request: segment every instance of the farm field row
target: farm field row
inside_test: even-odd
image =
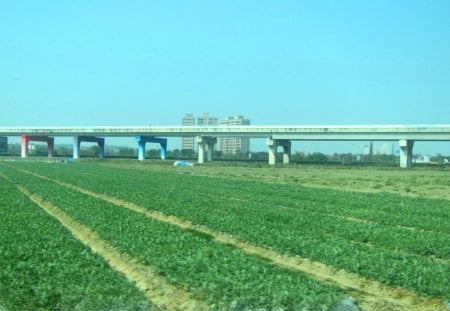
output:
[[[131,283],[121,275],[110,269],[106,261],[77,240],[63,227],[49,215],[42,210],[25,195],[19,191],[15,185],[0,175],[0,217],[1,221],[0,234],[0,309],[13,310],[59,309],[70,310],[117,309],[136,309],[149,310],[153,308],[144,295]]]
[[[450,274],[449,254],[450,236],[448,219],[449,207],[445,200],[406,197],[389,194],[366,194],[307,188],[296,185],[284,185],[246,180],[187,175],[165,170],[144,173],[142,169],[108,167],[91,164],[54,164],[25,162],[0,164],[0,171],[31,191],[56,204],[73,218],[99,233],[101,237],[122,251],[130,254],[145,265],[153,266],[172,283],[180,285],[215,308],[230,306],[284,306],[287,310],[299,305],[320,306],[325,309],[342,301],[343,291],[335,286],[315,291],[299,290],[291,283],[280,289],[290,294],[283,301],[274,298],[273,283],[268,275],[263,276],[270,289],[262,292],[250,291],[247,298],[234,292],[226,300],[222,295],[226,287],[211,280],[224,276],[216,273],[214,278],[205,278],[201,289],[191,284],[194,273],[185,280],[179,277],[188,267],[184,266],[177,270],[175,279],[164,271],[151,257],[165,258],[156,251],[149,253],[147,244],[140,249],[132,245],[133,252],[119,241],[118,236],[124,235],[124,227],[138,226],[141,230],[129,232],[124,241],[141,238],[144,232],[168,232],[157,226],[164,225],[173,229],[173,225],[149,219],[152,225],[142,225],[142,216],[135,212],[131,218],[130,211],[99,199],[76,191],[76,185],[94,193],[136,204],[144,209],[159,211],[167,215],[173,215],[214,232],[223,232],[246,242],[297,258],[308,258],[337,270],[342,269],[385,284],[394,288],[402,288],[433,300],[427,301],[435,308],[449,298],[449,281],[445,276]],[[175,237],[181,238],[183,245],[205,248],[196,240],[187,245],[183,236],[199,238],[210,247],[224,247],[202,231],[174,227],[173,239],[158,243],[160,249],[162,245],[174,245],[167,250],[171,255],[178,248]],[[228,278],[236,278],[233,288],[254,287],[253,278],[260,284],[262,279],[250,274],[247,279],[233,275]],[[216,257],[193,255],[189,264],[203,262],[213,263],[215,271],[223,271]],[[265,259],[264,263],[280,270],[272,271],[274,277],[281,278],[281,271],[292,278],[292,271],[277,267]],[[252,260],[256,259],[226,245],[221,257],[231,252]],[[101,232],[101,219],[108,228],[120,228],[115,233]],[[311,282],[319,287],[323,284],[303,275],[302,286]],[[292,294],[291,290],[308,294],[307,302]],[[221,293],[209,293],[205,287],[212,286]],[[76,207],[89,207],[89,211],[81,210],[74,214]],[[239,268],[228,264],[229,273]],[[103,208],[114,214],[100,214]],[[237,260],[253,267],[255,263]],[[344,289],[358,299],[358,294]],[[368,304],[367,309],[377,309]],[[67,184],[57,184],[58,180]]]
[[[159,162],[136,163],[136,161],[124,161],[112,160],[110,161],[97,161],[98,165],[106,166],[130,168],[152,172],[168,171],[199,176],[218,177],[230,179],[238,179],[264,181],[271,183],[278,183],[320,188],[376,193],[383,192],[395,193],[415,197],[425,197],[450,200],[450,176],[448,168],[415,168],[411,170],[406,170],[398,168],[380,167],[353,167],[331,166],[297,165],[290,165],[286,167],[278,167],[274,168],[267,165],[233,164],[234,163],[222,164],[216,162],[191,168],[175,169],[170,165]]]
[[[394,195],[384,193],[371,195],[340,191],[318,191],[314,189],[302,187],[290,184],[284,185],[236,180],[226,178],[214,179],[209,178],[181,177],[173,179],[173,174],[161,174],[161,172],[152,172],[151,175],[142,175],[160,178],[146,188],[146,192],[150,191],[159,192],[159,188],[153,186],[158,183],[165,191],[194,192],[199,196],[203,195],[245,201],[245,200],[258,203],[270,203],[274,207],[305,209],[325,213],[383,223],[385,225],[391,224],[397,226],[414,227],[425,230],[448,231],[442,224],[446,217],[450,216],[448,209],[438,207],[445,206],[449,203],[442,200],[435,200],[416,198],[412,200]],[[114,177],[115,171],[110,171],[112,175],[107,176],[104,169],[101,175],[95,178],[107,180]],[[205,190],[205,180],[216,182],[221,187],[210,187]],[[422,206],[427,206],[431,202],[437,207],[424,210]],[[423,214],[429,215],[426,219],[432,221],[424,223]],[[144,187],[148,184],[148,180],[143,180]],[[77,175],[73,177],[75,181],[81,176]],[[190,195],[189,200],[197,199]],[[439,202],[438,206],[434,202]]]
[[[445,222],[448,214],[445,209],[437,209],[426,214],[418,207],[426,205],[422,200],[411,200],[406,207],[403,202],[395,202],[395,198],[373,201],[367,200],[367,195],[357,195],[351,198],[344,193],[334,191],[328,195],[317,196],[317,190],[304,189],[298,194],[291,186],[279,189],[265,185],[260,188],[243,183],[220,181],[220,185],[209,185],[211,189],[205,190],[204,178],[180,177],[175,180],[169,175],[152,175],[151,180],[136,179],[133,173],[128,176],[122,174],[119,181],[115,172],[102,172],[94,181],[90,172],[87,177],[81,168],[68,179],[79,185],[108,194],[124,198],[138,204],[186,218],[194,222],[206,225],[225,219],[250,212],[264,213],[264,217],[274,219],[284,218],[281,223],[301,226],[301,230],[318,234],[335,236],[363,243],[369,243],[387,248],[443,259],[448,258],[450,253],[450,236],[446,232]],[[121,186],[124,181],[130,186],[140,190],[130,191]],[[212,198],[223,198],[211,207],[210,203]],[[391,218],[402,220],[398,227]],[[378,204],[387,206],[378,209]],[[276,195],[278,191],[282,201]],[[154,205],[155,199],[160,204]],[[321,223],[327,226],[316,226]],[[184,187],[189,183],[189,188]],[[214,210],[212,214],[207,212]]]
[[[290,310],[304,307],[314,310],[327,310],[339,304],[344,296],[341,290],[335,286],[323,284],[305,276],[279,267],[263,259],[248,255],[228,245],[211,242],[210,236],[189,230],[184,230],[170,224],[159,222],[131,211],[81,193],[70,191],[65,187],[16,170],[12,168],[1,166],[2,172],[15,182],[26,188],[32,193],[40,196],[46,201],[52,203],[76,221],[92,229],[103,239],[119,250],[135,258],[141,263],[152,267],[170,283],[186,290],[196,299],[205,301],[211,309],[235,309],[264,307],[269,308],[283,307]]]

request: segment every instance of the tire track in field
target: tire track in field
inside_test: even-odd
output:
[[[77,222],[56,206],[37,195],[32,193],[22,185],[16,184],[16,186],[19,190],[51,216],[59,221],[71,234],[94,252],[104,258],[111,268],[121,273],[139,289],[149,300],[154,305],[163,310],[208,310],[208,306],[203,302],[195,300],[189,297],[189,293],[171,285],[168,282],[149,267],[141,264],[136,260],[126,254],[119,251],[98,236],[92,229]],[[15,183],[6,176],[0,173],[1,176],[13,183]]]
[[[412,310],[421,311],[431,311],[448,310],[440,300],[422,297],[405,289],[395,289],[376,281],[367,279],[356,274],[334,268],[321,263],[305,258],[283,254],[273,250],[254,245],[238,240],[231,235],[218,232],[171,215],[167,215],[157,211],[147,209],[138,205],[124,200],[88,190],[81,187],[22,169],[13,168],[30,175],[53,182],[68,188],[90,196],[136,212],[150,218],[177,226],[183,229],[195,231],[212,236],[214,241],[232,246],[250,255],[270,260],[274,264],[292,271],[299,271],[319,281],[337,285],[352,295],[364,310],[377,311],[381,310],[408,311]]]

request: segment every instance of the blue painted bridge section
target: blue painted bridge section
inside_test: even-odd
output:
[[[165,138],[158,138],[151,136],[144,136],[140,135],[142,136],[136,136],[135,139],[138,143],[139,147],[138,152],[138,160],[142,162],[145,158],[145,147],[146,143],[159,143],[161,147],[160,152],[161,159],[166,159],[167,145],[167,139]]]

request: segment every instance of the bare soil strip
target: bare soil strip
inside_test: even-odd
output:
[[[207,305],[203,302],[198,301],[190,298],[188,293],[183,290],[170,285],[166,280],[155,272],[149,267],[141,264],[126,254],[120,252],[103,240],[93,231],[89,228],[75,221],[69,216],[54,205],[37,195],[33,194],[21,185],[16,185],[18,189],[53,217],[57,219],[60,223],[70,231],[72,235],[105,259],[111,268],[124,274],[154,305],[163,310],[208,310]],[[1,176],[8,178],[0,173]]]
[[[389,310],[408,311],[412,310],[421,311],[448,310],[440,300],[422,297],[405,289],[397,289],[389,287],[380,283],[343,270],[339,270],[321,263],[312,261],[307,258],[295,257],[284,254],[265,248],[253,245],[238,240],[230,235],[221,233],[176,217],[167,215],[156,211],[148,210],[131,202],[90,191],[72,184],[49,178],[45,176],[24,170],[19,170],[43,179],[51,181],[79,192],[134,211],[156,220],[172,224],[184,229],[194,230],[201,233],[207,234],[212,236],[216,242],[231,245],[239,249],[248,254],[261,257],[269,260],[279,266],[287,268],[294,271],[300,271],[319,281],[337,285],[345,290],[355,298],[359,306],[365,310],[371,310],[375,311],[384,310]]]

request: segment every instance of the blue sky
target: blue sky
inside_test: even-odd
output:
[[[17,1],[1,0],[0,8],[0,126],[39,125],[176,125],[186,111],[197,115],[208,112],[219,117],[240,114],[250,118],[253,124],[296,125],[327,124],[423,124],[450,123],[450,1],[183,1]]]

